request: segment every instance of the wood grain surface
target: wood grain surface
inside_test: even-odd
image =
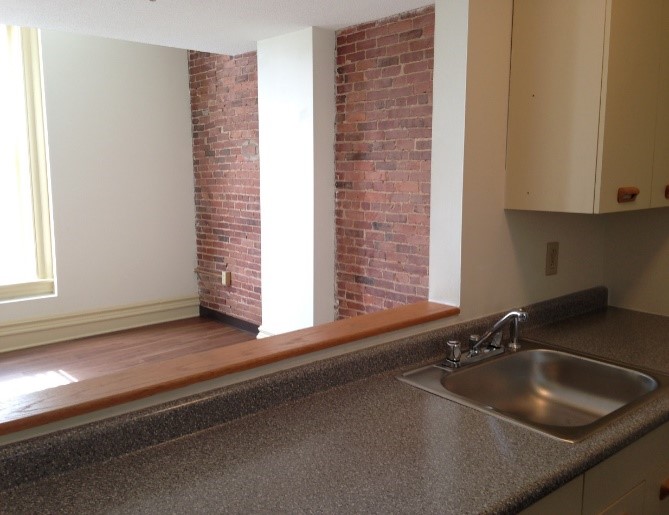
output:
[[[262,339],[242,342],[180,356],[165,360],[146,363],[55,388],[19,396],[4,403],[0,408],[0,434],[7,434],[79,415],[225,375],[391,331],[459,314],[458,308],[428,301],[423,301],[415,304],[334,322]],[[188,335],[182,335],[181,339],[188,339]],[[153,341],[162,341],[158,336]]]

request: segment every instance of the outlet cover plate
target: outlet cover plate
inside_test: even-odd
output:
[[[557,275],[558,270],[559,242],[548,242],[547,245],[546,255],[545,276],[553,275]]]

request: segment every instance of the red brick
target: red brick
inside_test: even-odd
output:
[[[357,72],[364,68],[364,77],[338,74],[336,83],[349,85],[353,92],[346,95],[338,89],[337,109],[347,115],[336,119],[336,182],[335,209],[337,250],[336,261],[336,284],[339,319],[428,298],[429,205],[432,105],[432,90],[434,7],[428,7],[397,16],[341,31],[338,36],[337,61],[341,65],[343,56],[355,63]],[[364,31],[366,39],[357,39],[356,48],[370,47],[362,58],[347,47],[350,41],[341,37],[346,34],[359,34]],[[357,117],[360,121],[353,126],[351,121]]]
[[[195,188],[197,256],[197,268],[217,275],[200,274],[198,282],[201,306],[259,325],[261,321],[260,280],[260,231],[257,86],[256,53],[248,53],[233,57],[190,51],[189,58],[191,101],[193,112],[193,149]],[[223,270],[232,271],[232,285],[224,288],[217,277]]]
[[[356,43],[356,49],[357,51],[374,49],[377,47],[377,40],[375,39],[365,39],[367,40],[360,41]]]
[[[415,28],[413,29],[399,34],[399,41],[417,40],[422,38],[423,32],[422,28]]]
[[[356,51],[356,47],[355,43],[351,43],[349,44],[343,45],[339,47],[338,48],[339,51],[338,54],[339,55],[347,56],[345,55]]]
[[[385,48],[379,48],[375,47],[375,48],[368,49],[365,54],[366,59],[367,58],[371,58],[382,57],[387,55],[387,49]]]
[[[377,41],[377,46],[380,47],[387,47],[391,45],[395,45],[399,42],[399,38],[398,34],[390,34],[392,35],[383,36],[378,38]]]
[[[350,33],[345,37],[346,43],[352,43],[358,41],[367,39],[365,34],[364,29],[360,29],[355,32]]]

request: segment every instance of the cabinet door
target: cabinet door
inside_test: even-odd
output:
[[[643,510],[634,509],[626,511],[631,515],[638,513],[651,514],[669,514],[669,500],[659,501],[660,485],[669,475],[669,422],[643,437],[586,472],[584,476],[583,515],[592,515],[604,513],[624,513],[623,507],[643,506]],[[606,512],[607,508],[613,511]]]
[[[646,514],[644,507],[644,483],[641,483],[634,488],[629,492],[603,510],[599,515],[639,515]]]
[[[645,512],[646,515],[660,515],[669,513],[669,495],[667,495],[666,489],[669,489],[669,459],[666,458],[666,450],[667,442],[663,442],[665,448],[664,457],[665,461],[654,467],[648,477],[647,484],[645,504],[646,511]]]
[[[508,127],[506,208],[513,209],[592,213],[597,162],[603,51],[606,17],[606,0],[515,0],[514,5]]]
[[[651,207],[658,207],[669,206],[669,0],[663,0],[661,53],[660,58],[660,69],[658,106],[654,159],[653,182],[651,200]]]
[[[558,489],[521,512],[519,515],[553,515],[580,514],[582,507],[583,485],[583,475],[581,475]]]
[[[608,508],[613,509],[619,501],[626,502],[622,500],[626,495],[639,487],[643,493],[649,460],[652,456],[652,451],[643,438],[619,452],[585,473],[584,484],[583,515],[598,515]],[[636,514],[642,511],[630,512]]]
[[[609,21],[605,38],[604,75],[605,79],[602,84],[602,101],[597,179],[599,186],[595,190],[595,211],[600,213],[648,208],[650,204],[655,139],[660,51],[662,8],[663,0],[609,0],[607,7]],[[618,203],[618,190],[623,187],[636,187],[641,191],[633,202]]]

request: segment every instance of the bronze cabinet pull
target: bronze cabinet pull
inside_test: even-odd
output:
[[[629,187],[619,187],[617,194],[617,199],[618,203],[634,202],[636,198],[640,192],[639,188],[631,186]]]

